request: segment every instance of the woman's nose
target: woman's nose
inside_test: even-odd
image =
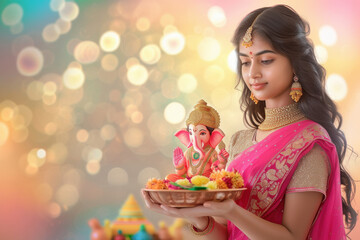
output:
[[[251,66],[249,72],[249,76],[251,79],[255,79],[261,77],[260,69],[259,68],[256,63],[255,63],[251,64]]]

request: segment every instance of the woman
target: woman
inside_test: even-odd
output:
[[[189,209],[177,209],[151,203],[148,196],[144,195],[147,206],[157,212],[171,216],[185,218],[193,225],[191,229],[194,234],[205,239],[346,239],[343,221],[343,214],[348,227],[351,231],[355,226],[357,214],[350,204],[351,200],[353,181],[343,168],[342,163],[347,145],[344,135],[340,128],[342,119],[335,106],[324,90],[325,71],[316,61],[312,44],[307,38],[309,26],[297,13],[288,6],[278,5],[255,10],[247,15],[237,28],[233,40],[240,60],[238,65],[239,83],[244,84],[241,100],[245,123],[253,129],[238,132],[233,135],[230,145],[230,163],[227,170],[237,169],[244,177],[246,190],[239,201],[207,202],[200,206]],[[344,185],[345,198],[341,198],[341,184]]]

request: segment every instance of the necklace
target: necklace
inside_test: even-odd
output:
[[[258,129],[262,130],[267,131],[279,128],[284,126],[298,121],[301,119],[305,118],[304,114],[302,113],[298,107],[298,103],[294,103],[283,107],[275,108],[270,108],[272,109],[265,108],[265,119],[258,127]]]

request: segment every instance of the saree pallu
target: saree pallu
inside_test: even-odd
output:
[[[305,120],[284,127],[270,134],[263,140],[245,150],[232,161],[226,170],[230,171],[235,169],[243,176],[246,190],[237,204],[260,217],[274,223],[282,224],[282,220],[286,190],[301,158],[311,150],[315,143],[319,145],[326,153],[328,157],[331,170],[329,175],[326,194],[325,198],[322,202],[306,239],[337,239],[346,239],[343,221],[339,162],[336,148],[325,129],[321,125],[309,120]],[[235,225],[228,221],[228,239],[234,240],[243,239],[249,239]]]

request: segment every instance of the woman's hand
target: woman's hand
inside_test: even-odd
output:
[[[148,193],[143,190],[142,193],[147,207],[152,210],[161,214],[173,217],[184,218],[188,219],[191,223],[195,220],[200,217],[210,216],[214,216],[226,218],[232,211],[237,205],[233,200],[226,200],[222,202],[206,202],[202,205],[194,207],[188,208],[178,208],[170,207],[153,203],[150,198]]]

